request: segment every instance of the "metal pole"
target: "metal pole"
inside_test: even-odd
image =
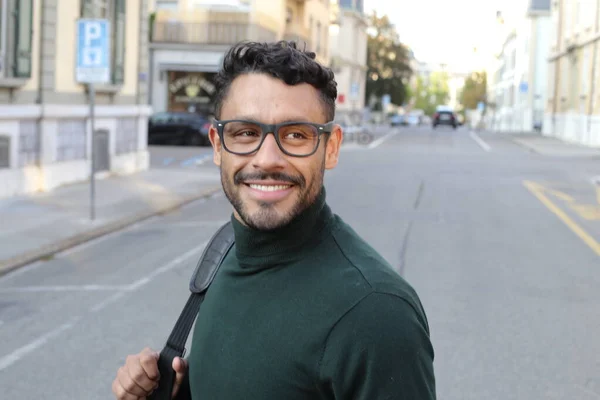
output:
[[[92,221],[96,220],[95,219],[95,153],[94,148],[95,134],[94,136],[95,130],[94,103],[95,103],[95,88],[93,83],[89,83],[90,105],[90,110],[91,140],[90,173],[90,216]]]

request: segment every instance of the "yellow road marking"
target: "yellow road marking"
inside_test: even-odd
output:
[[[550,193],[559,198],[562,200],[569,202],[574,202],[575,200],[573,197],[565,193],[552,189],[546,187],[540,184],[534,182],[528,181],[526,181],[527,183],[536,189],[542,191]]]
[[[573,197],[566,194],[562,192],[556,190],[550,189],[543,187],[543,191],[544,190],[563,200],[567,202],[574,202],[575,200]]]
[[[557,206],[543,193],[545,188],[541,185],[530,181],[524,181],[523,183],[526,188],[543,204],[553,213],[586,244],[600,257],[600,244],[561,209]]]

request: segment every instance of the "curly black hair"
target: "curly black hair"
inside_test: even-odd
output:
[[[294,41],[282,41],[266,43],[243,41],[233,46],[225,55],[222,67],[214,79],[215,93],[213,99],[215,117],[220,118],[223,102],[234,79],[242,74],[251,73],[264,73],[281,80],[290,86],[302,83],[307,83],[319,90],[327,121],[333,121],[335,114],[335,101],[337,97],[337,85],[332,70],[322,65],[315,60],[316,56],[314,52],[299,49]]]

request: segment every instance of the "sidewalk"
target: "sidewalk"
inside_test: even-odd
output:
[[[533,152],[541,155],[557,157],[596,157],[600,158],[600,148],[594,148],[566,142],[556,138],[539,135],[528,134],[526,135],[510,135],[512,141],[528,149]]]
[[[0,275],[24,265],[50,256],[58,252],[156,215],[173,210],[185,204],[221,191],[220,177],[218,171],[184,171],[172,169],[151,169],[134,175],[111,177],[96,181],[96,219],[92,222],[90,218],[90,182],[83,182],[58,188],[50,192],[4,199],[0,199]]]

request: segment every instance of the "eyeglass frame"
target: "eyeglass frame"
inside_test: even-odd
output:
[[[280,150],[285,154],[292,157],[309,157],[316,153],[320,145],[321,135],[325,134],[328,135],[332,133],[335,127],[336,123],[332,121],[322,124],[303,121],[288,121],[276,124],[268,124],[262,123],[252,120],[235,119],[229,120],[221,120],[213,119],[213,125],[216,129],[224,149],[231,154],[243,156],[250,155],[260,150],[268,134],[273,134],[276,142]],[[284,149],[277,134],[276,134],[281,127],[289,126],[291,125],[307,125],[315,127],[317,130],[317,142],[313,151],[309,154],[301,155],[292,154]],[[225,143],[223,130],[225,125],[225,124],[232,122],[238,122],[254,124],[260,128],[262,133],[260,141],[255,150],[243,153],[234,152],[227,148]]]

